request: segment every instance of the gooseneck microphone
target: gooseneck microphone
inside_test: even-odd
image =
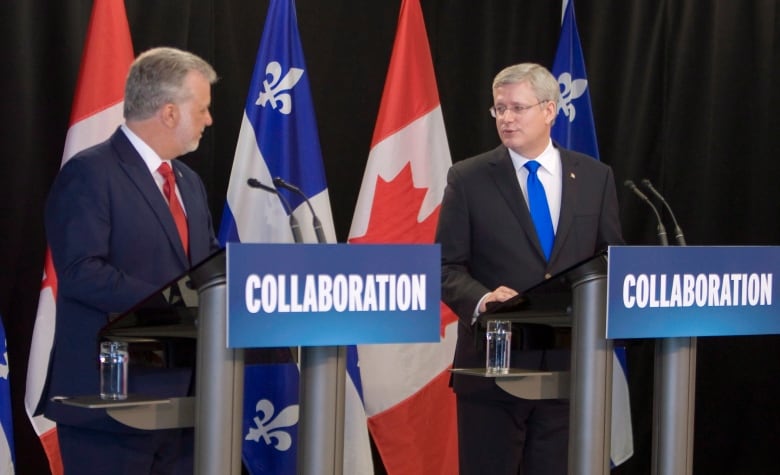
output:
[[[314,209],[305,193],[298,187],[289,183],[280,177],[275,177],[273,180],[274,185],[278,188],[284,188],[302,197],[306,203],[312,215],[313,226],[318,243],[327,243],[326,238],[323,231],[321,223],[314,210]]]
[[[650,201],[646,195],[639,190],[631,179],[624,181],[624,185],[637,195],[640,199],[647,203],[651,207],[655,214],[657,219],[657,226],[659,241],[661,245],[668,246],[668,241],[665,228],[664,226],[659,212],[655,205]]]
[[[289,217],[289,224],[293,237],[295,243],[302,243],[303,241],[300,229],[300,226],[297,219],[292,212],[290,205],[286,198],[278,192],[276,188],[266,185],[254,178],[249,178],[246,183],[251,187],[261,189],[270,193],[276,194],[280,199]]]
[[[270,186],[264,184],[258,180],[254,178],[248,178],[247,183],[250,187],[262,189],[268,192],[276,194],[277,190]],[[282,199],[289,210],[289,205],[282,196]]]
[[[679,246],[685,246],[686,244],[682,229],[679,225],[673,212],[670,206],[661,194],[657,190],[647,178],[642,179],[642,184],[662,202],[669,214],[673,222],[674,227],[675,238]]]

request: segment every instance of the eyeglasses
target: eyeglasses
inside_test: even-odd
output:
[[[489,111],[492,117],[494,118],[503,116],[507,111],[511,111],[514,115],[518,116],[523,114],[527,110],[531,108],[539,105],[543,103],[548,102],[548,100],[542,100],[535,104],[523,106],[519,105],[506,106],[502,105],[494,106],[490,107]]]

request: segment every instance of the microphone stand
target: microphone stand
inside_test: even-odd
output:
[[[294,243],[302,243],[303,241],[300,229],[300,226],[297,219],[292,212],[289,202],[282,194],[278,193],[278,190],[270,186],[266,185],[254,178],[249,178],[246,183],[251,187],[261,189],[270,193],[276,194],[280,199],[289,217],[289,224],[293,237]]]
[[[343,442],[345,410],[346,374],[346,348],[342,345],[328,347],[301,347],[300,368],[301,373],[299,390],[300,398],[300,420],[298,462],[298,473],[320,473],[325,465],[335,466],[336,470],[332,473],[341,473],[343,468]],[[289,183],[280,177],[276,177],[272,181],[277,188],[283,188],[300,196],[306,203],[312,215],[312,222],[318,244],[328,243],[320,221],[308,197],[299,187]],[[325,464],[326,451],[319,449],[324,440],[331,440],[333,444],[332,450],[333,464]],[[319,458],[310,454],[318,454]]]
[[[655,205],[649,200],[647,196],[638,189],[632,180],[626,180],[623,184],[627,187],[651,207],[657,219],[657,230],[660,244],[663,246],[668,246],[668,241],[666,231],[659,212]]]
[[[312,215],[313,226],[318,243],[322,244],[327,242],[326,238],[323,231],[321,223],[310,202],[306,194],[298,187],[289,183],[280,177],[273,178],[274,185],[279,188],[283,188],[300,196],[306,203]]]
[[[674,225],[675,238],[679,246],[685,246],[686,244],[684,236],[682,230],[679,225],[677,220],[669,204],[647,178],[642,180],[642,184],[653,194],[661,201],[669,213]]]
[[[691,474],[693,461],[693,445],[695,401],[696,357],[697,338],[693,337],[657,338],[655,345],[653,415],[653,439],[651,473],[662,475]],[[670,206],[648,179],[643,179],[642,184],[664,204],[674,224],[676,241],[679,246],[686,246],[685,238]],[[639,195],[638,190],[633,191]]]

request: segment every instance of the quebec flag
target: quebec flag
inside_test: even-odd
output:
[[[564,9],[561,33],[552,73],[558,79],[561,95],[557,117],[550,136],[565,148],[584,153],[598,159],[599,155],[584,59],[575,18],[573,0],[564,0]],[[610,459],[613,467],[621,464],[633,455],[633,439],[628,386],[626,376],[626,361],[625,348],[615,346],[613,358],[613,369]]]
[[[328,242],[335,242],[335,234],[308,76],[298,30],[293,0],[271,0],[250,85],[232,168],[227,194],[227,200],[219,232],[220,242],[294,242],[288,218],[291,211],[299,220],[304,242],[316,242],[311,215],[301,196],[283,189],[275,192],[248,187],[247,180],[253,177],[266,187],[274,189],[273,179],[278,177],[299,188],[309,199],[319,219]]]
[[[271,0],[269,7],[240,128],[219,235],[220,242],[289,243],[294,241],[291,229],[291,214],[299,222],[302,242],[317,242],[311,213],[302,196],[274,187],[274,179],[279,178],[296,187],[308,198],[319,219],[326,242],[336,241],[307,70],[298,31],[293,0]],[[245,370],[242,459],[250,474],[296,474],[297,442],[299,411],[299,373],[296,365],[290,362],[283,364],[247,364]],[[262,188],[252,188],[246,183],[250,177],[258,181]]]
[[[560,37],[552,72],[558,80],[561,93],[561,99],[558,105],[558,115],[551,131],[552,138],[565,148],[584,153],[598,159],[599,155],[585,64],[575,18],[573,0],[569,1],[564,0],[565,6]]]
[[[12,416],[11,399],[9,383],[9,365],[4,326],[0,317],[0,475],[13,475],[15,472],[14,467],[15,463],[15,459],[13,437]]]

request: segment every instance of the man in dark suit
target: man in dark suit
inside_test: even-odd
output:
[[[455,164],[450,169],[437,229],[437,242],[442,243],[442,299],[459,316],[458,335],[454,363],[455,368],[485,368],[485,354],[476,340],[478,316],[485,311],[488,302],[501,302],[598,252],[610,244],[622,242],[614,178],[610,168],[588,156],[563,149],[551,141],[550,132],[557,113],[560,96],[558,82],[545,68],[536,64],[525,63],[507,67],[496,76],[493,83],[494,105],[491,109],[502,145],[490,151]],[[523,475],[567,474],[568,404],[566,400],[529,400],[513,397],[499,388],[492,379],[455,374],[452,382],[457,401],[460,474]],[[529,209],[527,161],[541,165],[536,173],[544,188],[554,238],[550,249],[544,250]],[[538,370],[556,363],[543,351],[516,351],[511,354],[512,366]]]
[[[213,122],[210,114],[211,86],[218,78],[212,67],[198,56],[172,48],[156,48],[139,55],[132,65],[126,82],[124,109],[125,122],[109,139],[70,158],[55,179],[45,209],[46,232],[58,278],[56,328],[49,379],[44,395],[44,414],[58,423],[58,437],[66,474],[172,474],[182,451],[192,453],[192,447],[182,447],[182,430],[143,431],[129,428],[111,419],[104,410],[83,409],[48,400],[54,396],[98,395],[99,380],[98,367],[98,333],[108,322],[108,314],[121,313],[220,248],[214,236],[204,185],[195,172],[175,158],[195,150],[206,127]],[[186,395],[192,382],[191,369],[160,369],[158,375],[151,369],[142,376],[130,373],[130,392],[166,397]]]

